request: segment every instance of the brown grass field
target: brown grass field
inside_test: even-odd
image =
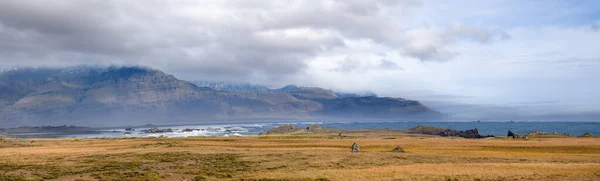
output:
[[[395,135],[354,137],[341,137],[322,135],[281,135],[275,136],[188,138],[89,139],[42,139],[8,140],[0,141],[0,180],[453,180],[600,180],[600,138],[534,138],[526,140],[520,139],[474,139]],[[360,145],[362,153],[350,153],[350,146],[354,141]],[[406,153],[389,152],[398,145],[405,149]]]

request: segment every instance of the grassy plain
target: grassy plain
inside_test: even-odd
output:
[[[0,141],[0,180],[600,180],[600,138],[535,138],[526,140],[520,139],[472,139],[425,136],[388,135],[351,136],[341,137],[329,135],[274,135],[249,137],[171,138],[105,139],[42,139],[8,140]],[[350,153],[350,145],[355,142],[359,144],[362,152],[358,153]],[[398,145],[402,147],[407,153],[389,152]]]

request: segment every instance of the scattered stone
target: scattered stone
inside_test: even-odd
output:
[[[129,135],[133,133],[130,132],[124,132],[124,135]]]
[[[358,144],[357,143],[353,143],[351,147],[352,151],[350,152],[360,152],[360,149]]]
[[[397,147],[392,150],[392,152],[405,152],[405,150],[398,145]]]
[[[260,133],[259,135],[279,134],[284,134],[294,132],[299,130],[294,126],[290,124],[286,125],[285,125],[273,128],[270,130],[266,132]]]

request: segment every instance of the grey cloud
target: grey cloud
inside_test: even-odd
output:
[[[307,69],[307,61],[333,49],[346,47],[345,41],[369,39],[378,44],[402,50],[405,55],[418,58],[423,61],[432,60],[442,61],[452,59],[457,53],[446,50],[445,45],[461,39],[471,39],[477,41],[489,41],[490,33],[480,29],[458,24],[448,27],[444,34],[426,34],[422,37],[410,38],[400,35],[408,33],[400,21],[409,8],[421,5],[421,0],[384,0],[372,1],[350,0],[302,1],[233,0],[227,1],[130,1],[102,0],[78,1],[73,0],[57,1],[34,1],[0,1],[0,54],[3,58],[0,67],[23,66],[65,66],[83,64],[115,64],[148,66],[168,71],[187,79],[209,79],[215,77],[226,80],[247,81],[256,76],[278,79],[301,74]],[[429,36],[441,39],[431,41]],[[345,71],[353,67],[340,67]],[[395,67],[387,62],[386,67]]]
[[[401,67],[396,63],[392,61],[384,59],[382,59],[379,68],[383,69],[396,70],[405,70]]]
[[[432,61],[441,62],[447,61],[455,57],[458,54],[443,49],[440,47],[434,44],[428,44],[423,46],[413,45],[408,45],[404,50],[404,55],[416,58],[424,62],[428,61]]]
[[[407,7],[419,5],[420,1],[411,0],[351,1],[296,1],[292,2],[274,1],[225,1],[203,2],[137,1],[0,1],[0,55],[4,58],[0,66],[7,67],[18,65],[25,66],[62,66],[82,64],[140,64],[183,74],[188,78],[199,76],[213,76],[231,79],[247,78],[257,75],[279,78],[300,73],[307,68],[306,61],[322,52],[338,47],[345,47],[344,38],[365,38],[379,40],[387,40],[386,29],[392,25],[382,20],[382,12],[396,6]]]
[[[440,28],[428,26],[412,29],[407,31],[404,36],[404,40],[405,44],[400,54],[410,57],[416,58],[423,62],[444,62],[452,59],[460,53],[454,52],[446,48],[447,46],[464,40],[477,42],[480,43],[487,43],[496,39],[501,40],[507,40],[511,38],[510,35],[504,32],[493,32],[489,30],[460,23],[454,23],[444,28]]]

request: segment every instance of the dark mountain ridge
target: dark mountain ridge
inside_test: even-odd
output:
[[[438,118],[440,114],[415,101],[398,98],[358,97],[338,97],[333,91],[312,87],[290,87],[273,91],[226,91],[197,86],[189,82],[181,80],[157,70],[138,67],[110,67],[106,68],[90,67],[78,67],[65,69],[33,69],[29,68],[8,71],[0,73],[0,126],[71,125],[98,126],[175,122],[179,121],[192,122],[200,122],[210,120],[277,119],[390,119],[417,118],[421,119]]]

